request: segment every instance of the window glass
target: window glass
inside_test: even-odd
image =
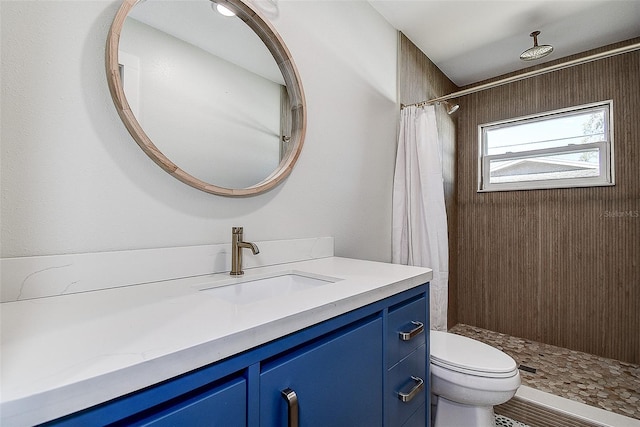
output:
[[[480,125],[480,191],[490,191],[601,185],[613,185],[611,110],[611,101],[604,103],[594,104],[491,124]]]
[[[492,129],[487,132],[487,154],[502,154],[508,152],[516,152],[555,147],[560,147],[572,144],[583,144],[605,140],[605,109],[599,109],[592,112],[547,119]]]

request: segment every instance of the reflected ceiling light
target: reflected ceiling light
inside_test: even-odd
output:
[[[534,46],[526,50],[520,55],[520,59],[524,61],[528,61],[540,59],[548,55],[553,52],[553,47],[549,45],[538,45],[537,37],[541,32],[536,30],[529,35],[534,38]]]
[[[221,4],[216,2],[215,0],[211,0],[211,4],[212,10],[215,6],[215,10],[219,13],[224,16],[231,17],[237,15],[232,10],[225,6]]]

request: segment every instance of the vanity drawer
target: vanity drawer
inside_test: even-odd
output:
[[[427,393],[429,392],[429,381],[426,368],[426,345],[422,345],[407,357],[387,372],[386,408],[387,420],[387,427],[404,426],[410,419],[413,421],[407,425],[414,425],[417,421],[414,416],[419,418],[421,415],[414,415],[422,408],[423,414],[422,425],[425,425],[426,417],[425,406]],[[404,395],[403,399],[400,394]]]
[[[425,343],[426,332],[430,329],[427,320],[427,299],[423,297],[411,302],[395,308],[391,308],[388,315],[387,340],[387,367],[393,366],[412,352],[417,348]]]
[[[405,422],[401,427],[425,427],[425,425],[429,425],[426,422],[427,417],[426,412],[426,403],[425,403]]]

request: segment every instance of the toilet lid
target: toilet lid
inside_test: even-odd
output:
[[[516,362],[509,356],[500,350],[481,342],[456,334],[439,331],[430,331],[430,360],[432,364],[454,371],[484,377],[512,377],[517,371]]]

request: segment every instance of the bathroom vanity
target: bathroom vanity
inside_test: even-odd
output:
[[[242,279],[219,274],[12,303],[3,304],[3,324],[20,325],[22,332],[3,333],[3,368],[2,425],[25,425],[46,422],[56,425],[213,425],[236,426],[357,426],[424,426],[428,417],[428,285],[431,275],[430,269],[331,257],[247,270]],[[263,291],[268,288],[276,289],[276,294]]]

